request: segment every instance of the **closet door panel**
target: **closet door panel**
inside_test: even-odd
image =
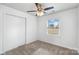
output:
[[[4,41],[4,50],[7,51],[11,49],[15,48],[24,44],[25,44],[25,18],[17,16],[17,15],[8,14],[4,15],[6,16],[6,20],[4,21],[6,21],[5,28],[6,26],[6,30],[5,33],[6,31],[5,35],[6,37]]]
[[[2,39],[3,35],[2,33],[3,31],[3,27],[2,22],[3,24],[2,19],[3,15],[2,6],[0,4],[0,55],[2,52],[2,41],[3,37]]]

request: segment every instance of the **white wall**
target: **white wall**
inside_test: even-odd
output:
[[[79,46],[78,42],[79,40],[77,40],[77,32],[78,32],[77,28],[78,24],[77,23],[77,19],[78,13],[77,13],[79,9],[75,8],[73,9],[67,10],[54,14],[49,15],[47,16],[39,17],[33,16],[23,12],[17,10],[12,8],[8,7],[2,5],[2,7],[0,4],[0,53],[3,52],[2,49],[3,44],[2,46],[3,43],[1,42],[5,41],[2,39],[5,39],[4,35],[2,35],[6,33],[2,31],[4,30],[2,29],[6,28],[1,24],[4,24],[4,26],[6,21],[3,22],[3,18],[6,19],[4,18],[5,13],[9,13],[8,12],[12,14],[18,15],[19,16],[27,18],[26,19],[26,44],[27,44],[36,40],[39,40],[44,41],[49,43],[54,44],[65,47],[73,49],[77,49]],[[47,21],[52,18],[56,18],[60,20],[60,31],[58,35],[48,35],[47,32]],[[78,43],[78,47],[77,45]]]
[[[77,39],[78,38],[77,42],[78,46],[78,53],[79,51],[79,6],[78,8],[78,23],[77,21],[78,25],[78,30],[77,37],[78,35]]]
[[[5,16],[8,13],[8,14],[16,15],[16,16],[22,17],[26,19],[26,29],[25,30],[26,30],[26,44],[30,43],[30,42],[32,42],[36,40],[36,35],[38,34],[36,33],[37,29],[36,26],[38,26],[36,25],[37,23],[36,22],[37,22],[37,17],[28,14],[18,10],[14,9],[10,7],[8,7],[4,5],[0,5],[0,53],[1,53],[7,50],[4,50],[4,48],[5,46],[4,46],[4,42],[6,38],[6,16]],[[12,43],[8,42],[9,43],[12,44]],[[4,51],[2,51],[3,49]],[[7,18],[8,19],[8,18]],[[15,43],[14,43],[15,44]]]
[[[27,19],[26,24],[26,43],[30,43],[36,40],[37,40],[37,17],[35,16],[27,15],[26,18],[27,18],[26,21]]]
[[[3,33],[2,24],[3,15],[2,17],[3,13],[2,6],[0,6],[0,53],[2,53],[2,40],[3,37],[2,34],[3,36],[2,31]]]
[[[39,26],[38,31],[39,29],[39,35],[38,33],[39,40],[44,41],[49,43],[58,45],[64,47],[70,48],[73,49],[77,49],[77,15],[78,17],[77,12],[77,8],[73,8],[75,9],[71,9],[60,12],[53,14],[52,14],[48,16],[39,17],[39,22],[38,20],[39,25],[37,26]],[[59,34],[55,35],[51,35],[47,34],[47,21],[52,18],[56,18],[60,20],[60,30]]]
[[[22,12],[18,10],[8,7],[6,7],[7,11],[5,11],[11,13],[9,12],[13,13],[12,12],[16,15],[18,15],[22,17],[25,17],[26,21],[26,44],[27,44],[36,40],[36,38],[37,32],[36,34],[37,30],[37,17],[35,16],[33,16],[27,13]],[[9,11],[8,9],[10,9]]]

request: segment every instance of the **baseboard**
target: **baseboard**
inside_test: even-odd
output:
[[[79,52],[77,48],[73,48],[62,46],[54,43],[50,43],[47,41],[39,40],[36,40],[32,41],[26,44],[29,44],[36,41],[40,41],[44,42],[55,45],[65,48],[78,51]]]
[[[68,49],[78,51],[78,49],[74,48],[67,47],[59,45],[54,43],[49,43],[48,41],[38,40],[44,42],[55,45]]]
[[[29,44],[38,40],[34,40],[32,41],[26,41],[26,44]]]

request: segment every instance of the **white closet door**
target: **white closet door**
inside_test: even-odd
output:
[[[3,15],[2,17],[3,10],[2,12],[2,6],[0,4],[0,55],[2,52],[2,36],[3,38],[2,34],[3,36],[2,32],[3,28],[2,25],[2,19]]]
[[[25,44],[25,18],[17,16],[17,15],[6,14],[6,21],[4,22],[6,22],[5,26],[6,28],[5,33],[6,31],[5,35],[4,44],[4,51],[5,51],[15,48],[24,44]]]

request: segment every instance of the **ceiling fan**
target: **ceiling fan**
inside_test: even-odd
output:
[[[38,3],[35,3],[36,7],[36,10],[28,11],[26,12],[36,12],[36,16],[41,16],[45,14],[43,13],[47,13],[45,11],[55,8],[53,6],[45,8],[43,8],[42,4]]]

